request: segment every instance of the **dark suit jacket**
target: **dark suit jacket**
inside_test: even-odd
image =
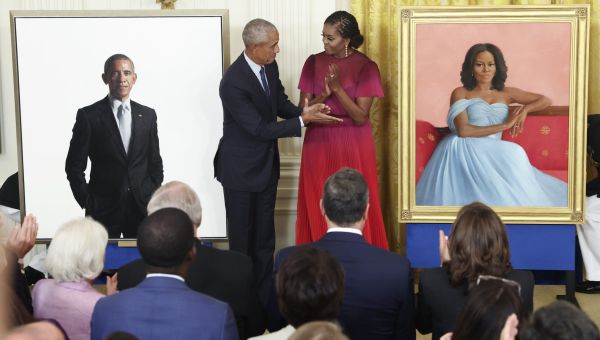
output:
[[[417,297],[417,316],[416,325],[419,332],[423,334],[432,333],[432,339],[437,340],[441,336],[448,332],[452,331],[459,313],[466,300],[466,296],[467,284],[456,287],[451,285],[447,268],[444,267],[440,268],[435,268],[425,269],[420,273],[419,280],[419,291]],[[533,309],[533,298],[534,278],[532,273],[528,271],[514,270],[506,277],[521,284],[521,295],[525,309],[530,313]]]
[[[131,101],[132,129],[128,153],[126,153],[120,136],[119,130],[107,96],[96,103],[78,110],[66,162],[65,169],[73,194],[79,205],[86,209],[86,213],[94,217],[109,214],[123,204],[130,190],[141,212],[145,212],[146,206],[154,190],[160,186],[163,180],[163,167],[159,149],[159,143],[157,131],[156,114],[153,109]],[[91,162],[90,181],[86,183],[84,172],[87,166],[88,156]]]
[[[125,331],[145,340],[158,339],[238,339],[238,336],[232,312],[226,304],[208,296],[194,291],[187,287],[185,283],[173,278],[159,277],[151,277],[146,279],[136,287],[103,298],[98,301],[93,312],[91,324],[91,338],[99,340],[116,331]]]
[[[407,259],[394,253],[389,252],[368,244],[362,236],[355,234],[343,232],[330,232],[318,241],[307,245],[327,250],[334,257],[338,260],[344,269],[345,277],[345,291],[339,319],[345,334],[354,340],[395,339],[415,339],[415,332],[413,315],[414,310],[412,282],[410,275],[410,265]],[[289,247],[282,250],[276,254],[274,272],[276,273],[285,257],[292,253],[297,247]]]
[[[241,191],[258,192],[263,191],[272,180],[273,176],[279,177],[279,156],[277,142],[278,137],[301,136],[301,125],[298,116],[302,113],[300,109],[289,101],[279,78],[278,68],[276,62],[265,66],[265,70],[271,93],[270,98],[266,95],[259,81],[245,59],[242,53],[226,72],[220,84],[219,91],[224,111],[223,134],[214,161],[215,177],[227,188]],[[277,116],[287,119],[278,123]]]
[[[198,292],[205,294],[229,304],[234,313],[240,338],[245,338],[263,334],[265,329],[264,310],[259,302],[256,290],[254,286],[253,265],[250,257],[240,253],[221,250],[204,246],[197,239],[196,244],[196,256],[189,269],[186,279],[187,286]],[[118,270],[118,291],[134,287],[144,280],[146,274],[144,261],[139,259],[126,264]]]

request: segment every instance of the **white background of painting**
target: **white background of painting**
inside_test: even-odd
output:
[[[226,237],[226,226],[222,187],[213,177],[212,160],[222,133],[222,109],[218,93],[218,85],[222,75],[223,52],[220,17],[105,17],[93,18],[59,17],[16,17],[17,56],[19,85],[20,119],[26,211],[35,212],[41,227],[37,238],[51,238],[58,227],[67,220],[84,214],[73,197],[64,170],[65,160],[77,109],[91,104],[107,95],[108,91],[101,79],[104,61],[112,54],[123,53],[133,59],[138,77],[131,95],[132,100],[156,109],[158,119],[158,130],[164,167],[165,181],[180,180],[192,185],[203,201],[203,222],[199,232],[202,237]]]

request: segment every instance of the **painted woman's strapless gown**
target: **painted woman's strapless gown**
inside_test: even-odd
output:
[[[416,204],[434,206],[441,205],[460,206],[477,201],[493,206],[567,206],[567,183],[540,171],[530,164],[528,157],[522,147],[515,143],[501,140],[502,132],[484,137],[458,137],[454,121],[457,115],[466,110],[470,124],[478,126],[487,126],[499,124],[508,118],[508,106],[503,103],[490,104],[480,98],[458,100],[450,107],[448,115],[448,125],[451,133],[439,143],[422,174],[416,189]]]

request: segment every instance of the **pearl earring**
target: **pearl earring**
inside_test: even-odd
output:
[[[348,45],[345,45],[345,57],[348,57]]]

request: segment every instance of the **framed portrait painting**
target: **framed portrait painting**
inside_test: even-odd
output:
[[[121,10],[117,11],[11,11],[13,58],[21,201],[21,213],[35,213],[40,224],[39,239],[50,239],[62,223],[85,214],[70,187],[65,168],[78,110],[104,100],[109,92],[103,73],[105,63],[111,55],[123,54],[131,59],[136,76],[130,97],[132,102],[140,103],[155,110],[158,143],[152,142],[160,152],[164,174],[163,183],[176,180],[188,183],[198,194],[203,204],[202,225],[199,229],[200,237],[218,239],[227,237],[222,186],[214,179],[212,163],[222,132],[222,109],[218,89],[224,71],[229,65],[229,22],[227,10]],[[145,145],[143,127],[151,125],[142,120],[142,113],[132,112],[132,129],[130,145]],[[115,138],[106,138],[102,135],[88,149],[107,149],[115,144]],[[105,131],[114,131],[119,144],[117,125],[107,118]],[[88,184],[90,180],[90,163],[87,152],[83,167]],[[93,117],[107,117],[105,109]],[[99,206],[99,201],[85,199],[85,206],[89,201]],[[129,177],[128,184],[138,179]],[[151,191],[147,186],[139,190]]]
[[[399,161],[399,222],[452,222],[461,206],[476,201],[491,205],[506,223],[581,223],[584,215],[588,47],[589,39],[589,6],[430,7],[402,7],[398,8],[399,32]]]

